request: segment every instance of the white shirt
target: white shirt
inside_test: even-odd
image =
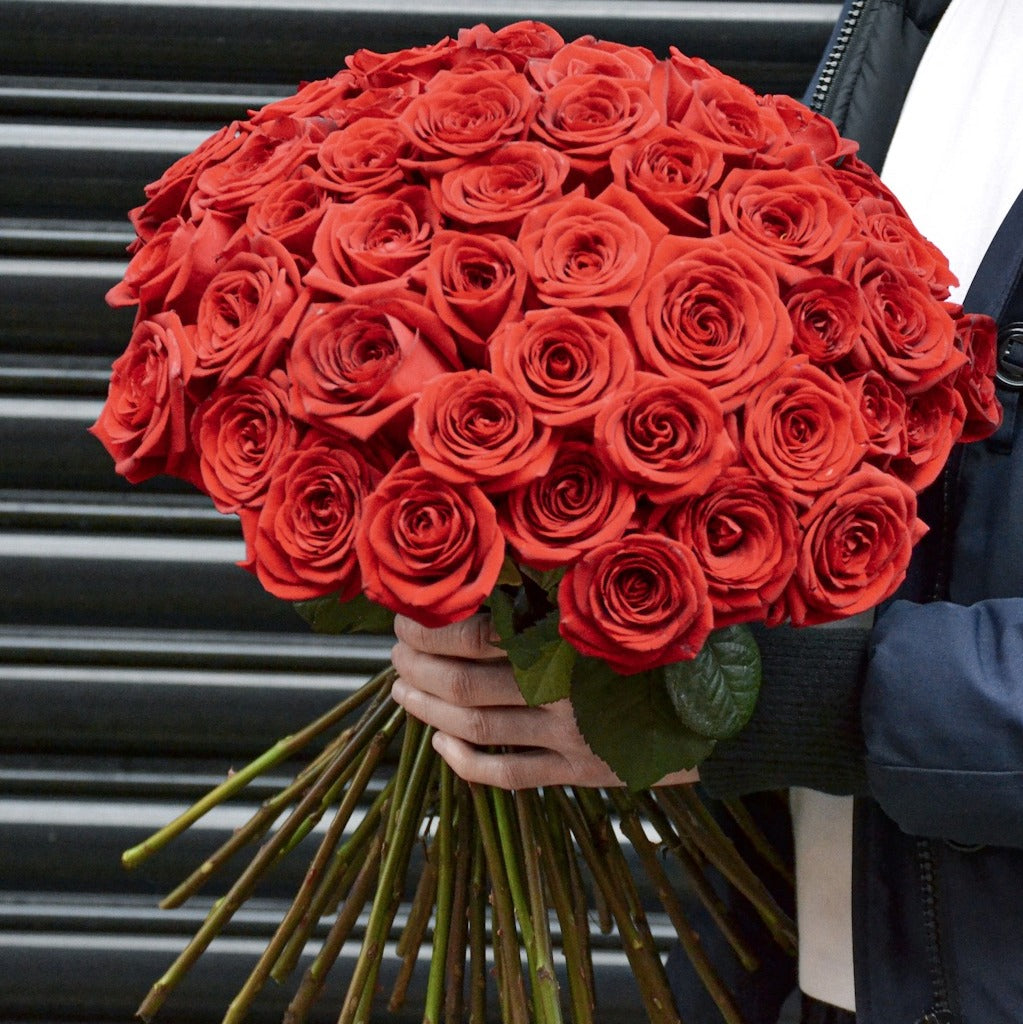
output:
[[[925,52],[904,105],[881,176],[902,202],[919,230],[944,252],[960,282],[951,295],[959,302],[966,293],[990,241],[1023,186],[1023,75],[1019,66],[1023,47],[1023,0],[952,0]],[[795,832],[800,986],[809,996],[854,1011],[851,899],[852,799],[795,789],[790,796]]]

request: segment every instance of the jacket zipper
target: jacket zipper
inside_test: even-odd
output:
[[[939,920],[936,868],[932,841],[928,838],[919,838],[916,843],[925,936],[928,956],[928,966],[933,1002],[932,1009],[919,1020],[916,1024],[951,1024],[955,1020],[951,1008],[944,968]]]
[[[857,24],[867,5],[867,0],[853,0],[849,7],[833,46],[821,69],[809,105],[810,109],[818,113],[822,113],[828,93],[844,57]]]

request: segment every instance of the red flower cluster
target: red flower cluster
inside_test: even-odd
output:
[[[914,495],[936,478],[954,442],[988,435],[1001,416],[992,389],[994,328],[946,301],[954,279],[943,256],[917,232],[899,203],[827,120],[787,97],[760,96],[701,61],[583,37],[568,44],[546,25],[527,21],[494,32],[482,25],[433,45],[384,55],[360,50],[342,71],[223,129],[167,171],[132,217],[138,236],[129,268],[108,301],[139,306],[133,337],[114,367],[109,399],[94,429],[129,481],[167,472],[190,480],[243,522],[249,565],[269,591],[287,599],[360,594],[433,625],[471,615],[495,586],[507,551],[522,568],[568,570],[560,589],[561,633],[580,650],[632,672],[695,655],[714,626],[753,620],[813,624],[865,610],[894,591],[922,532]]]

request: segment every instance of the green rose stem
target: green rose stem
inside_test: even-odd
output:
[[[435,841],[430,848],[412,900],[406,924],[396,945],[396,954],[402,959],[388,1004],[389,1012],[395,1013],[403,1006],[409,985],[419,958],[419,953],[431,919],[437,891],[437,845]]]
[[[316,892],[299,925],[292,935],[273,968],[271,976],[276,982],[283,982],[294,969],[317,923],[326,915],[335,912],[338,904],[354,884],[366,856],[365,848],[379,830],[383,813],[388,806],[393,784],[390,779],[375,798],[352,835],[333,856],[332,861],[320,882]]]
[[[759,855],[775,872],[791,886],[795,885],[794,876],[789,866],[761,830],[740,799],[722,801],[723,805]]]
[[[436,910],[433,937],[433,948],[423,1014],[423,1024],[440,1024],[445,999],[446,971],[454,889],[454,773],[446,762],[439,761],[439,805],[436,840],[438,881],[436,895]]]
[[[445,999],[445,1024],[463,1024],[464,1012],[464,982],[468,936],[468,908],[470,897],[470,878],[473,844],[473,830],[471,816],[471,798],[466,784],[462,780],[455,778],[456,821],[455,846],[455,865],[450,932],[445,967],[448,984]]]
[[[283,761],[294,756],[312,740],[341,721],[372,697],[384,687],[389,687],[395,677],[394,669],[389,666],[382,670],[345,700],[295,734],[281,739],[272,747],[212,790],[185,812],[141,843],[122,853],[122,862],[127,869],[136,867],[211,810],[246,787],[251,781]]]
[[[343,799],[314,856],[292,904],[256,965],[230,1005],[223,1019],[223,1024],[240,1024],[267,980],[279,957],[313,900],[316,889],[371,778],[404,718],[402,708],[394,708],[385,724],[363,750],[358,766]],[[336,784],[325,793],[320,805],[329,804],[337,788]]]
[[[432,730],[407,715],[405,736],[399,760],[393,801],[390,808],[380,877],[361,949],[337,1024],[360,1024],[368,1019],[368,1001],[374,992],[385,945],[402,893],[402,887],[416,834],[423,818],[424,801],[433,770],[438,760],[431,746]]]
[[[478,827],[474,832],[469,887],[469,945],[470,967],[469,998],[469,1024],[486,1024],[487,992],[487,912],[485,855]]]
[[[658,833],[665,848],[677,859],[684,870],[695,893],[745,969],[751,972],[757,969],[760,961],[747,945],[726,905],[708,880],[699,864],[682,841],[650,792],[646,791],[637,795],[647,819]]]
[[[681,1024],[664,970],[643,915],[630,913],[630,907],[638,904],[628,867],[623,854],[608,826],[600,794],[576,789],[574,801],[562,789],[554,789],[553,795],[580,848],[595,883],[602,892],[620,933],[622,944],[634,973],[651,1024]]]
[[[631,842],[670,919],[682,946],[705,988],[712,997],[726,1024],[743,1024],[743,1018],[732,997],[700,942],[698,934],[689,921],[681,902],[661,862],[658,850],[646,835],[636,804],[623,790],[610,790],[609,794],[620,815],[622,831]]]
[[[477,825],[481,837],[487,867],[491,882],[491,900],[493,911],[493,943],[503,1024],[529,1024],[529,1012],[522,982],[520,952],[515,922],[514,905],[505,863],[486,788],[474,783],[470,784]]]
[[[594,1024],[595,993],[587,911],[588,902],[574,851],[555,802],[547,796],[542,798],[536,791],[529,791],[527,798],[532,805],[532,812],[541,849],[542,862],[549,866],[546,877],[549,893],[560,923],[562,947],[567,973],[573,1024]]]
[[[375,891],[380,865],[380,854],[383,846],[384,822],[378,822],[378,831],[345,902],[341,908],[320,949],[304,976],[283,1017],[283,1024],[302,1024],[323,988],[327,975],[337,960],[363,909]]]
[[[780,946],[792,954],[796,953],[797,941],[795,925],[781,908],[765,885],[748,866],[697,795],[688,787],[665,787],[657,796],[674,823],[686,831],[702,849],[710,861],[753,906]]]

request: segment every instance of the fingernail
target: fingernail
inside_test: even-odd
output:
[[[405,697],[407,693],[407,685],[400,679],[396,679],[391,688],[391,695],[394,700],[399,703],[403,703]]]

